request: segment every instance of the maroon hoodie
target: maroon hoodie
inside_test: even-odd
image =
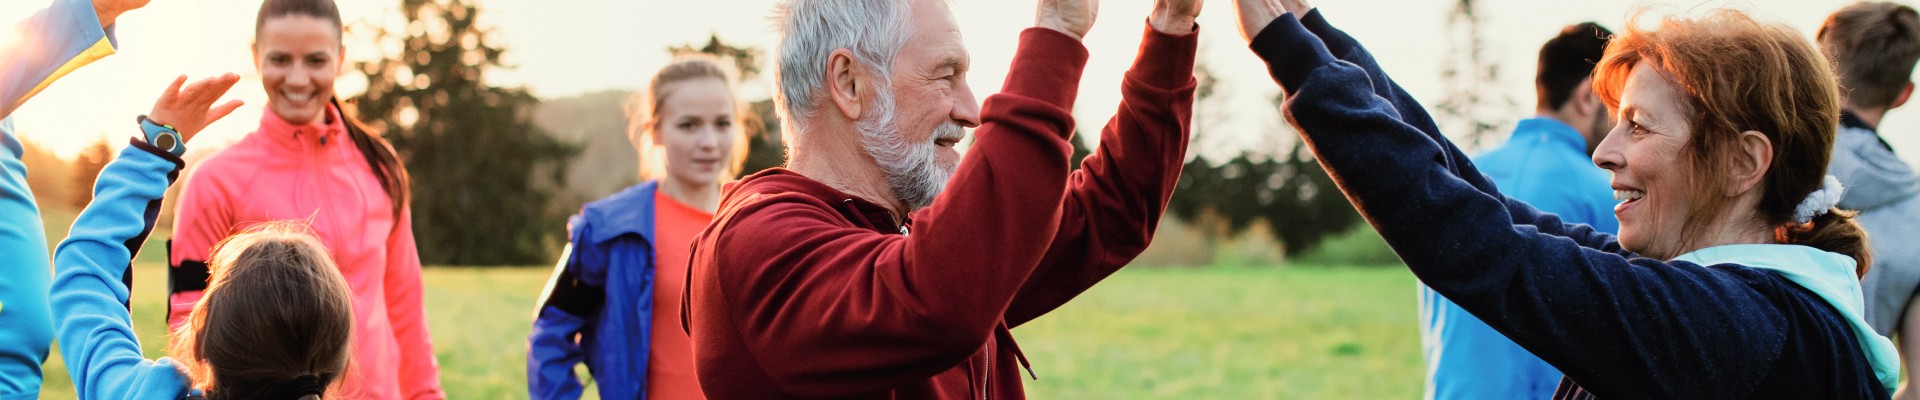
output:
[[[1138,57],[1122,84],[1123,101],[1116,116],[1102,131],[1100,147],[1069,174],[1071,109],[1087,53],[1079,41],[1047,28],[1025,30],[1002,92],[986,99],[975,140],[946,189],[903,230],[884,208],[788,170],[772,169],[727,186],[713,225],[695,240],[684,314],[693,342],[699,379],[708,396],[717,399],[814,398],[1023,398],[1020,368],[1026,363],[1008,330],[1055,309],[1123,266],[1145,248],[1175,186],[1186,149],[1195,84],[1191,74],[1198,35],[1171,36],[1148,29]]]

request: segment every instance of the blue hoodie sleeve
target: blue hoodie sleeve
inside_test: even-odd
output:
[[[1561,224],[1556,216],[1535,211],[1474,182],[1484,179],[1448,140],[1409,123],[1389,99],[1377,93],[1378,72],[1335,58],[1326,46],[1290,15],[1279,17],[1254,38],[1252,46],[1290,96],[1284,111],[1336,182],[1420,280],[1589,389],[1616,398],[1715,398],[1749,389],[1766,374],[1789,329],[1784,314],[1739,275],[1683,262],[1665,263],[1585,246],[1577,237],[1596,237],[1589,226]]]
[[[571,222],[571,239],[545,290],[533,323],[527,358],[527,371],[530,399],[580,399],[584,388],[575,371],[575,366],[585,362],[585,352],[577,337],[588,324],[587,318],[597,313],[605,296],[605,269],[596,267],[605,263],[583,262],[583,258],[590,258],[594,248],[584,219],[576,215]]]
[[[1384,73],[1375,60],[1353,37],[1333,26],[1317,8],[1298,19],[1297,23],[1320,41],[1330,55],[1364,71],[1371,91],[1386,100],[1401,121],[1433,140],[1447,142],[1431,116],[1415,98]],[[1617,227],[1602,229],[1581,229],[1573,224],[1565,224],[1561,221],[1536,221],[1533,215],[1546,214],[1523,202],[1508,198],[1501,194],[1492,180],[1477,170],[1461,150],[1450,145],[1438,158],[1451,168],[1459,170],[1458,177],[1476,189],[1506,202],[1510,217],[1515,223],[1536,225],[1545,233],[1567,237],[1589,248],[1599,249],[1618,248],[1615,237],[1608,233],[1617,231]],[[1632,253],[1622,251],[1621,255],[1632,257]]]
[[[0,44],[0,117],[8,116],[21,104],[55,80],[82,66],[114,53],[116,41],[109,28],[100,26],[98,16],[89,0],[58,0],[50,7],[15,25],[12,33],[22,39],[11,44]]]
[[[110,43],[102,51],[96,46],[112,36],[99,26],[98,18],[88,0],[59,0],[50,7],[10,27],[11,32],[0,32],[0,37],[9,36],[21,39],[16,41],[0,40],[0,277],[0,327],[0,378],[0,399],[38,398],[42,380],[41,365],[48,355],[55,332],[46,294],[52,278],[48,264],[47,242],[41,218],[26,179],[26,168],[21,159],[24,149],[14,136],[10,114],[33,93],[64,72],[111,52]]]
[[[145,360],[127,309],[132,259],[153,228],[164,193],[185,163],[179,158],[137,140],[103,169],[94,188],[94,199],[77,217],[68,237],[54,251],[56,277],[51,292],[53,315],[60,315],[58,334],[62,355],[80,399],[180,399],[190,392],[189,380],[171,360]]]

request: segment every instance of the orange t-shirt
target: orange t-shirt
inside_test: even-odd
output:
[[[648,398],[662,400],[689,399],[705,399],[697,380],[690,339],[681,328],[680,312],[685,287],[692,241],[713,219],[713,214],[683,204],[660,191],[656,191],[655,201],[656,223],[655,232],[656,260],[654,286],[654,308],[652,318],[650,352],[648,367]]]

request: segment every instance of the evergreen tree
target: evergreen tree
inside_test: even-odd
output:
[[[534,126],[531,113],[539,101],[521,88],[490,86],[483,78],[489,69],[502,67],[503,48],[495,45],[491,30],[479,27],[480,9],[470,0],[401,0],[401,8],[407,29],[401,33],[378,28],[374,39],[383,44],[398,42],[399,52],[376,61],[356,63],[368,81],[366,93],[355,100],[359,115],[375,132],[382,132],[404,159],[411,175],[414,230],[423,262],[430,264],[491,265],[518,265],[551,262],[551,256],[564,239],[564,220],[574,210],[551,200],[565,178],[566,163],[579,149],[556,139]]]
[[[92,200],[94,185],[100,173],[104,168],[114,157],[114,150],[106,139],[98,139],[87,146],[72,162],[72,175],[73,183],[67,205],[76,210],[84,209]]]

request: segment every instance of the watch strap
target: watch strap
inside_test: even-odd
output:
[[[144,115],[137,118],[143,132],[143,138],[149,144],[167,151],[176,156],[183,156],[186,150],[182,139],[176,129],[168,125],[155,122]]]

